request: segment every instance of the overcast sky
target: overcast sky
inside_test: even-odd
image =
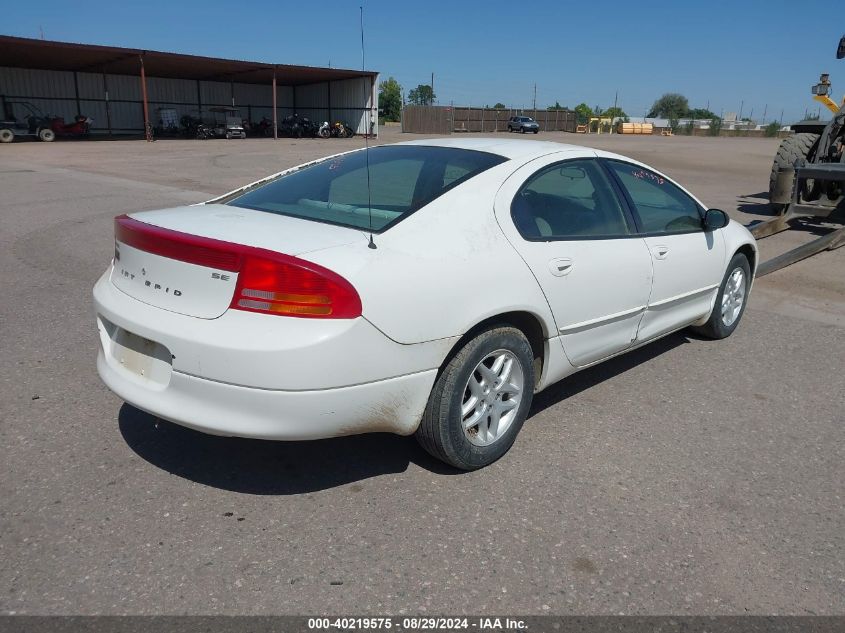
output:
[[[685,94],[693,107],[708,107],[716,113],[735,112],[761,120],[765,109],[767,120],[803,118],[805,110],[818,111],[809,91],[821,72],[830,72],[835,100],[845,94],[845,60],[835,60],[836,44],[845,31],[845,22],[835,12],[836,2],[807,1],[665,2],[513,2],[367,1],[277,2],[258,3],[203,1],[86,2],[83,6],[49,0],[39,0],[36,10],[27,2],[7,2],[0,33],[50,39],[282,63],[361,68],[359,5],[364,5],[366,67],[397,78],[406,91],[433,78],[439,103],[483,105],[499,101],[514,107],[532,107],[535,81],[538,108],[553,104],[611,107],[618,90],[618,103],[631,116],[642,116],[658,96],[669,91]]]

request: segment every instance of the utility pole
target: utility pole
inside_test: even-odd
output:
[[[434,105],[434,74],[432,71],[431,76],[431,85],[430,83],[432,98],[432,102],[430,105]]]
[[[782,127],[783,125],[782,120],[783,122],[783,118],[784,110],[782,109],[780,116],[780,126]]]
[[[533,106],[533,108],[535,111],[535,117],[536,115],[536,96],[537,86],[535,81],[534,86]]]
[[[744,100],[742,100],[741,103],[740,111],[739,116],[739,121],[742,121],[742,115],[744,104]]]
[[[765,124],[767,111],[767,104],[765,104],[764,107],[764,111],[762,119],[762,124]]]
[[[617,111],[618,93],[618,88],[615,92],[613,111],[615,116]],[[610,132],[612,135],[615,127],[613,124],[613,120],[611,116],[611,127]]]

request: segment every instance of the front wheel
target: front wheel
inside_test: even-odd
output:
[[[510,449],[527,416],[533,396],[533,388],[535,383],[533,353],[529,342],[521,331],[509,326],[500,326],[483,332],[468,342],[448,363],[437,378],[415,437],[424,449],[435,457],[459,469],[474,470],[488,465],[497,460]]]
[[[50,142],[54,141],[56,136],[54,131],[49,128],[42,128],[38,133],[39,139],[44,142]]]
[[[751,281],[751,271],[749,261],[745,255],[738,253],[731,259],[717,295],[713,310],[707,322],[701,326],[693,327],[692,330],[708,338],[715,339],[724,339],[731,335],[737,327],[746,307]]]
[[[0,143],[10,143],[13,141],[15,136],[13,130],[6,128],[2,128],[4,129],[0,129]]]

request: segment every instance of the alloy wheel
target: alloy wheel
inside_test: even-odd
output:
[[[503,436],[516,418],[525,385],[524,373],[518,358],[508,350],[500,349],[489,354],[475,367],[464,388],[461,406],[461,419],[464,432],[468,440],[473,444],[479,446],[489,446]]]
[[[728,279],[722,296],[721,309],[721,316],[723,324],[727,327],[732,326],[739,316],[741,312],[745,300],[746,290],[745,272],[741,268],[737,268],[733,270]]]

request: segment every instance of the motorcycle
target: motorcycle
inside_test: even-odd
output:
[[[254,136],[273,137],[273,120],[265,116],[257,123],[251,125],[249,131],[250,135]]]
[[[212,127],[203,123],[197,123],[195,133],[195,138],[202,140],[211,139],[216,137],[215,129]]]
[[[343,138],[352,138],[355,134],[354,130],[341,121],[337,121],[331,126],[330,133],[332,137]]]
[[[93,119],[84,115],[77,115],[73,123],[65,123],[64,117],[54,116],[50,118],[50,127],[57,136],[74,136],[79,137],[88,135],[90,130],[90,126],[93,121]]]
[[[331,135],[331,127],[328,121],[324,121],[318,129],[318,136],[321,138],[329,138]]]
[[[303,117],[300,124],[302,128],[303,136],[310,138],[315,138],[318,133],[318,127],[316,124],[306,117]]]
[[[315,137],[318,133],[318,127],[306,117],[300,117],[297,113],[286,117],[280,122],[279,129],[280,135],[292,138]]]
[[[206,124],[199,118],[188,115],[183,115],[179,121],[183,129],[186,138],[194,138],[202,140],[214,138],[215,136],[214,129],[210,126]]]

